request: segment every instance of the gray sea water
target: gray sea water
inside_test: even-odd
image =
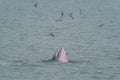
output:
[[[0,80],[120,80],[120,0],[0,0]],[[69,60],[73,61],[75,63],[70,63],[48,62],[42,62],[42,60],[46,60],[51,59],[56,49],[64,47],[68,55]]]

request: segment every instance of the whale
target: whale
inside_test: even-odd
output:
[[[68,59],[67,55],[64,49],[64,48],[59,49],[61,50],[58,49],[56,50],[52,58],[52,60],[65,63],[68,62],[69,62]]]
[[[53,55],[51,59],[46,60],[42,60],[42,62],[46,62],[44,63],[49,62],[47,63],[52,62],[56,62],[67,63],[72,61],[69,61],[66,53],[64,49],[65,48],[60,48],[62,49],[57,49]]]

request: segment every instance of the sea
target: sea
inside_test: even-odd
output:
[[[120,0],[0,0],[0,80],[120,80]],[[64,48],[67,54],[68,58],[70,62],[66,63],[58,62],[50,62],[49,59],[51,59],[56,50],[62,48]]]

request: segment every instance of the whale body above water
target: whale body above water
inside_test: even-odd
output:
[[[52,58],[47,60],[43,60],[41,61],[46,63],[47,61],[48,63],[51,62],[57,62],[68,63],[70,63],[68,62],[73,63],[73,61],[68,60],[67,54],[66,53],[64,49],[65,48],[60,48],[62,49],[57,49],[54,54]]]
[[[60,62],[66,63],[64,62],[69,62],[68,59],[67,55],[64,49],[65,48],[61,48],[61,49],[56,51],[53,56],[52,59],[53,60]]]

